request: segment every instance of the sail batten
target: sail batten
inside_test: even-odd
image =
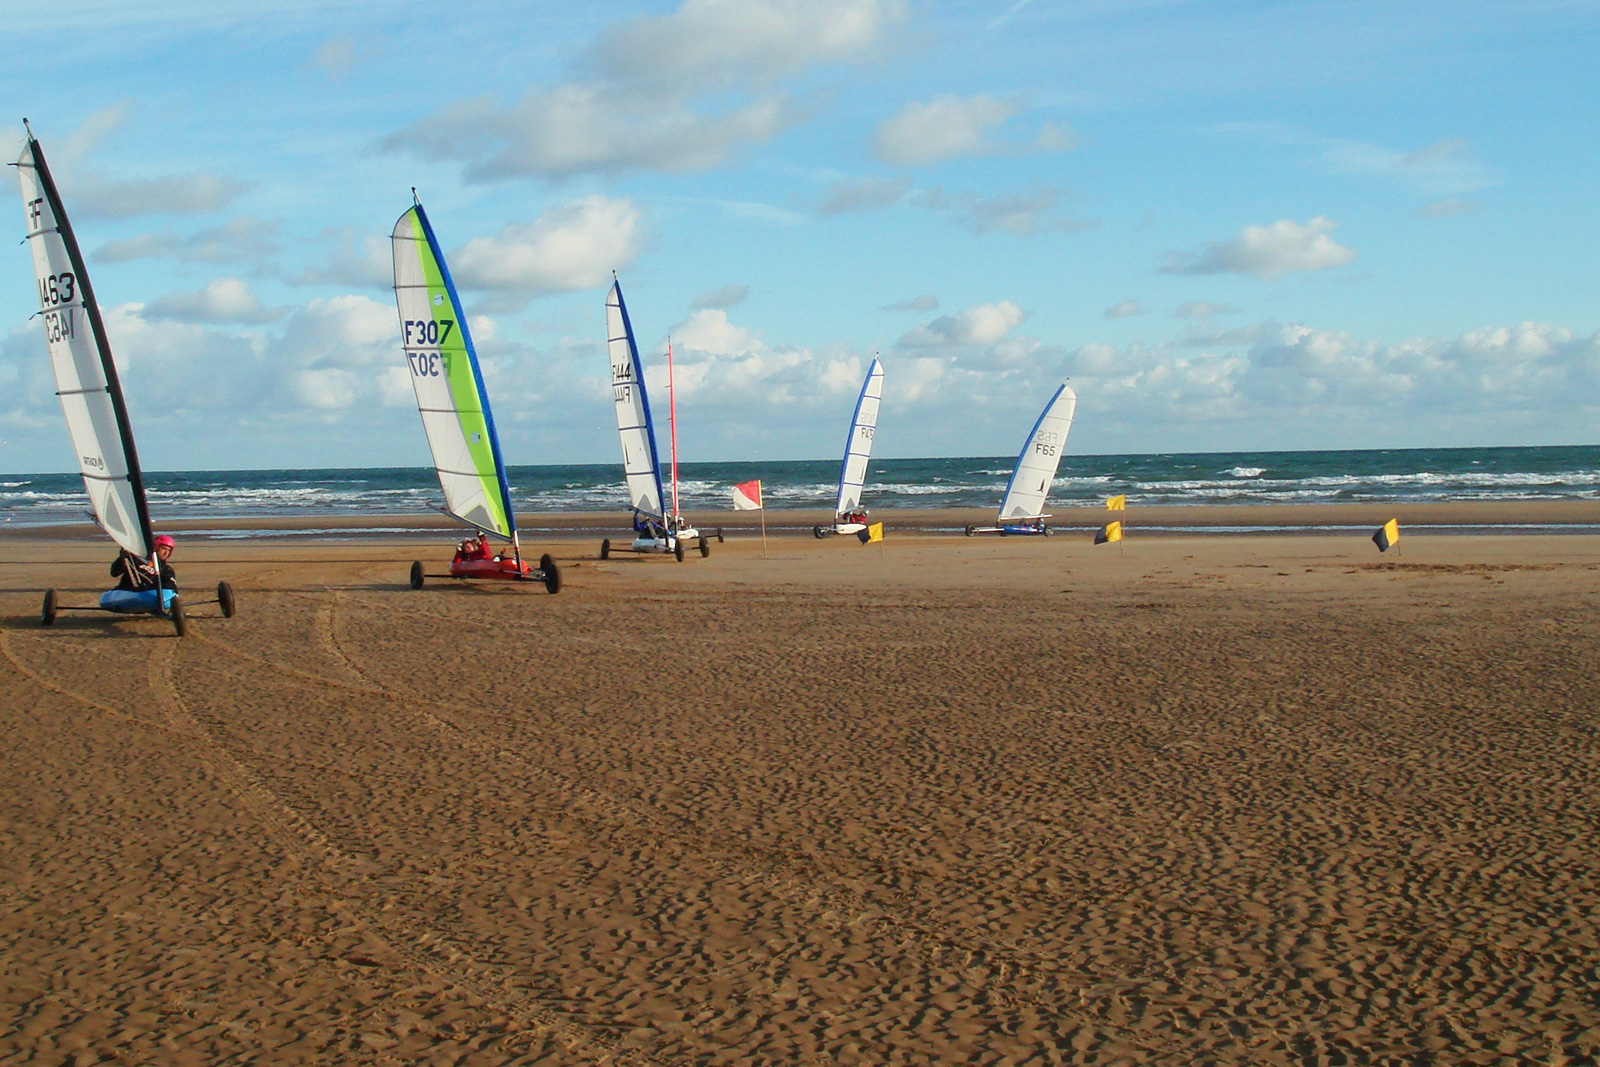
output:
[[[1004,522],[1042,517],[1043,508],[1058,468],[1075,410],[1076,393],[1064,382],[1047,403],[1025,441],[1000,506],[999,521]]]
[[[402,345],[437,475],[446,500],[446,512],[466,524],[507,540],[516,540],[515,518],[505,467],[479,362],[460,300],[424,210],[418,202],[399,217],[392,235],[396,300],[400,319]]]
[[[143,559],[153,556],[153,540],[146,496],[126,406],[99,307],[77,243],[42,150],[30,132],[17,166],[26,219],[27,241],[33,258],[46,339],[59,398],[77,456],[77,461],[96,520],[120,547]]]
[[[842,466],[835,511],[841,516],[858,508],[867,473],[881,398],[884,374],[880,361],[875,358],[868,369],[853,415]]]
[[[648,518],[664,522],[664,496],[659,463],[642,364],[619,283],[615,281],[607,297],[607,335],[612,387],[630,509]]]

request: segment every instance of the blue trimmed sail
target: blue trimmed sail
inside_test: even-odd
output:
[[[607,299],[608,350],[615,407],[630,507],[646,517],[664,522],[663,491],[658,456],[642,366],[630,321],[618,282],[614,282]]]
[[[999,518],[1001,523],[1024,519],[1041,517],[1047,496],[1056,474],[1075,410],[1076,393],[1064,382],[1048,402],[1024,443],[1000,507]]]
[[[875,358],[869,368],[853,415],[841,471],[839,490],[835,510],[837,515],[842,515],[857,509],[866,477],[882,392],[884,373],[880,361]]]
[[[396,297],[403,344],[418,405],[448,511],[454,517],[481,530],[514,541],[516,529],[508,482],[483,378],[458,294],[424,210],[419,202],[400,216],[392,234]]]

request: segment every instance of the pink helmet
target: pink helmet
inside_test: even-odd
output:
[[[174,538],[168,535],[159,535],[154,538],[154,547],[162,547],[175,548],[176,543]]]

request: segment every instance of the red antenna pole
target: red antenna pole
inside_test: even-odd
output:
[[[673,507],[674,528],[679,515],[679,492],[675,411],[675,388],[672,347],[669,335],[667,358],[669,374],[669,414]]]

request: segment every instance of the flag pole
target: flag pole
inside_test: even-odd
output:
[[[762,536],[762,555],[763,559],[768,559],[767,542],[767,535],[765,521],[764,492],[761,498],[762,502],[762,506],[760,509],[760,516]]]

